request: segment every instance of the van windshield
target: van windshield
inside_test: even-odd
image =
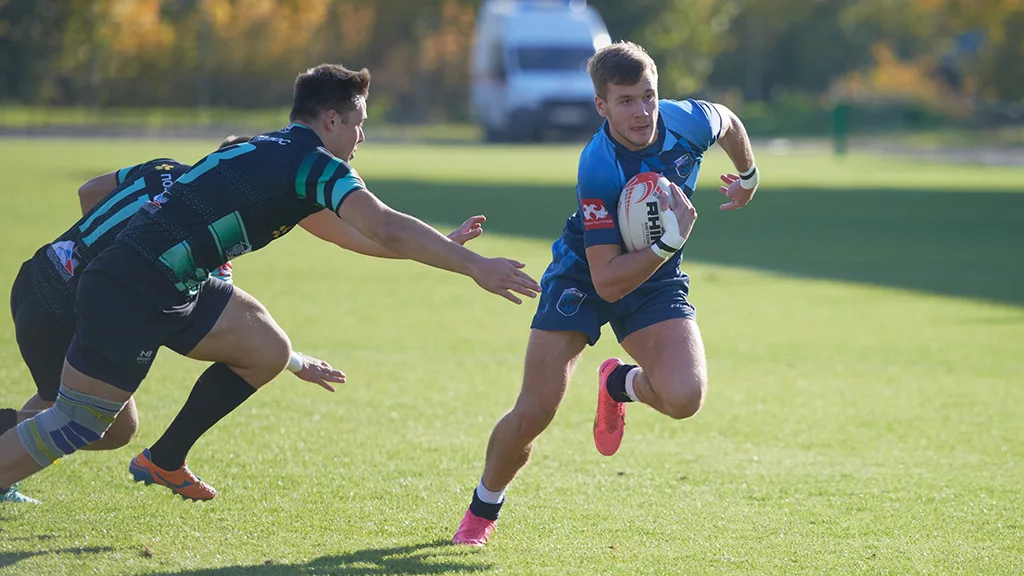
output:
[[[584,69],[588,60],[595,52],[591,46],[577,47],[555,46],[531,46],[529,47],[520,47],[515,50],[519,69],[523,71],[556,71],[579,70]]]

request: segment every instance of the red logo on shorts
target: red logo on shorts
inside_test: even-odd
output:
[[[604,201],[600,199],[582,199],[581,202],[584,218],[584,225],[586,230],[594,230],[599,229],[614,228],[614,223],[609,212],[606,207]]]

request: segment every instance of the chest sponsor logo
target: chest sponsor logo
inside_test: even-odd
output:
[[[80,257],[77,250],[77,247],[74,241],[63,241],[50,244],[56,257],[57,263],[61,270],[65,273],[67,277],[73,277],[80,263]]]
[[[249,243],[245,242],[240,242],[229,248],[225,253],[225,256],[230,259],[233,259],[248,253],[252,251],[252,247]]]

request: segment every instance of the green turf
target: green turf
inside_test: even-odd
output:
[[[210,504],[185,503],[162,489],[129,483],[126,463],[167,426],[203,366],[163,351],[137,399],[142,419],[140,438],[117,452],[80,454],[22,484],[25,492],[44,501],[41,507],[0,506],[0,574],[257,574],[752,574],[1019,574],[1024,572],[1024,419],[1024,355],[1023,170],[923,164],[891,158],[761,155],[764,187],[752,205],[738,213],[719,213],[713,179],[724,161],[718,152],[709,159],[697,198],[700,214],[686,262],[708,352],[711,381],[707,405],[693,421],[674,422],[642,407],[631,407],[625,446],[613,459],[598,456],[590,437],[597,363],[618,351],[610,332],[585,357],[558,416],[539,444],[533,461],[513,486],[492,546],[478,552],[446,546],[479,477],[487,434],[517,394],[532,302],[518,308],[480,291],[470,280],[409,263],[374,261],[338,251],[300,232],[236,263],[236,281],[263,301],[300,348],[345,369],[351,381],[334,396],[285,374],[199,441],[190,465],[222,493]],[[480,211],[489,216],[486,235],[472,245],[485,254],[516,257],[538,277],[573,200],[576,147],[420,147],[373,145],[370,141],[355,163],[371,187],[388,201],[444,226]],[[0,257],[0,285],[10,285],[20,261],[74,220],[76,186],[92,174],[162,155],[194,161],[217,142],[7,140],[0,142],[1,209],[5,245]],[[5,315],[0,328],[0,404],[19,404],[32,391]]]

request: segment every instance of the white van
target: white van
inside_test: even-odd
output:
[[[485,128],[488,141],[537,141],[552,133],[582,135],[591,135],[602,124],[593,103],[593,87],[585,68],[587,60],[600,48],[611,43],[608,31],[598,12],[583,0],[484,0],[478,18],[472,56],[471,93],[471,116]]]

